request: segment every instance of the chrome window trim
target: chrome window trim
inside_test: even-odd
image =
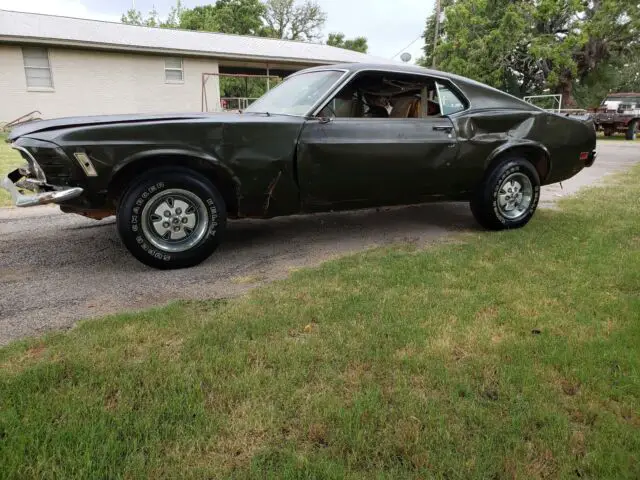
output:
[[[47,183],[46,177],[44,172],[35,159],[31,153],[24,147],[22,147],[12,142],[11,148],[19,151],[24,153],[28,158],[29,163],[31,168],[37,179],[45,183]]]
[[[439,81],[435,81],[436,92],[438,96],[438,97],[440,112],[441,115],[444,116],[444,111],[442,99],[440,92]]]
[[[348,78],[332,89],[332,93],[338,91],[348,84],[358,74],[366,72],[385,73],[394,73],[403,75],[424,77],[435,80],[440,80],[453,86],[456,94],[460,95],[466,105],[464,109],[451,115],[442,115],[448,117],[459,114],[471,110],[472,106],[471,102],[456,83],[452,79],[441,76],[418,72],[410,72],[394,69],[370,68],[366,68],[360,70],[352,71]],[[316,117],[321,110],[330,102],[333,97],[330,95],[328,99],[325,99],[321,105],[313,111],[309,116]],[[323,71],[323,69],[315,71]],[[326,69],[329,70],[336,70],[334,69]]]

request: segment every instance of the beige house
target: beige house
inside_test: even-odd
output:
[[[10,121],[35,110],[44,118],[78,115],[127,113],[216,111],[221,109],[218,78],[215,74],[251,74],[283,76],[309,66],[347,62],[385,61],[370,56],[329,46],[264,38],[133,26],[117,23],[0,10],[0,123]]]

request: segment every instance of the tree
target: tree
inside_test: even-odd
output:
[[[444,7],[443,22],[439,45],[433,50],[430,46],[430,19],[425,34],[425,46],[426,62],[435,53],[439,66],[445,70],[471,77],[516,94],[539,93],[545,90],[563,94],[563,104],[570,107],[575,103],[574,88],[584,94],[584,88],[604,73],[603,68],[621,69],[619,59],[626,56],[636,58],[639,50],[640,12],[636,0],[538,0],[454,0]]]
[[[177,0],[176,5],[172,7],[166,20],[162,21],[155,7],[154,7],[145,18],[140,11],[132,8],[122,15],[121,22],[127,24],[141,26],[167,28],[178,28],[180,16],[184,10],[182,6],[181,0]]]
[[[192,30],[207,31],[245,35],[262,35],[264,27],[262,17],[266,11],[265,5],[258,0],[219,0],[214,4],[204,5],[184,10],[180,17],[180,28]]]
[[[423,35],[425,42],[423,49],[425,55],[417,60],[417,64],[427,67],[432,66],[434,58],[433,53],[434,48],[433,48],[436,35],[436,8],[434,5],[434,12],[427,18],[426,25]],[[440,6],[441,12],[453,3],[453,0],[440,0]],[[444,30],[442,22],[441,22],[438,29],[438,44],[444,36]],[[442,19],[442,13],[441,15],[441,21]]]
[[[132,8],[127,11],[121,18],[121,22],[127,24],[132,25],[153,27],[157,27],[159,23],[158,14],[154,8],[151,12],[150,11],[147,17],[144,17],[140,11]]]
[[[326,21],[327,15],[314,0],[305,0],[304,3],[296,4],[296,0],[266,0],[266,10],[263,17],[266,27],[263,33],[267,36],[284,39],[305,41],[310,42],[319,40],[321,37],[321,30]]]
[[[367,38],[363,37],[357,37],[353,39],[345,39],[345,35],[342,33],[330,33],[327,40],[326,44],[328,45],[364,53],[368,53],[368,43]]]

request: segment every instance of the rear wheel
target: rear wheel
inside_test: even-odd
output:
[[[626,133],[626,139],[629,140],[635,140],[637,135],[638,125],[638,121],[639,120],[635,119],[629,123]]]
[[[519,228],[527,224],[534,214],[538,204],[540,192],[540,181],[538,173],[531,163],[522,158],[511,157],[505,159],[488,172],[475,194],[470,203],[472,212],[477,221],[486,229],[497,230]]]
[[[189,267],[198,264],[210,256],[218,246],[226,225],[226,209],[222,197],[214,185],[206,178],[188,169],[176,167],[168,167],[147,172],[133,182],[123,195],[118,208],[117,217],[118,232],[128,250],[141,262],[154,268],[169,269]]]

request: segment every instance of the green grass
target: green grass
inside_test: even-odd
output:
[[[298,271],[289,278],[230,301],[176,303],[166,308],[83,323],[73,330],[15,344],[0,350],[0,478],[331,478],[367,479],[442,478],[640,478],[640,202],[640,168],[615,180],[619,185],[592,190],[561,203],[561,211],[540,211],[526,229],[499,233],[473,232],[423,251],[410,246],[380,249],[332,261],[316,269]]]
[[[4,177],[9,172],[24,163],[25,163],[17,152],[11,149],[9,145],[6,142],[6,137],[0,132],[0,178]],[[11,198],[8,192],[0,188],[0,207],[11,206]]]

